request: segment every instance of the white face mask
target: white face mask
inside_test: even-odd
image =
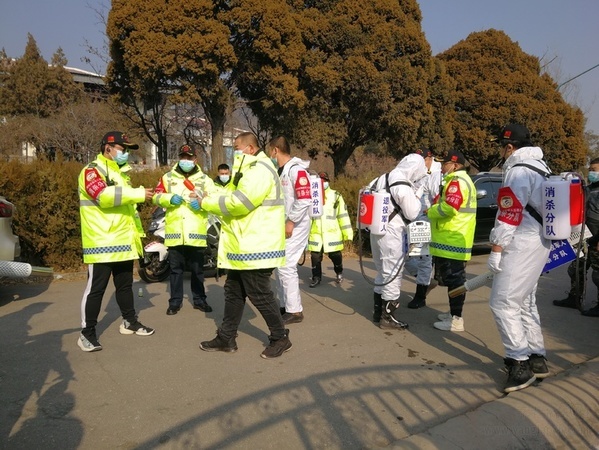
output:
[[[222,183],[227,183],[229,181],[230,177],[230,175],[219,175],[219,178]]]
[[[324,181],[323,186],[325,190],[329,188],[329,183],[328,181]]]

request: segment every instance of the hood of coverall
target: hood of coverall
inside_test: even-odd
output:
[[[394,170],[395,173],[399,172],[402,176],[402,178],[409,181],[413,184],[415,184],[428,174],[424,159],[422,156],[413,153],[402,158]]]
[[[526,160],[543,160],[543,151],[538,147],[523,147],[518,149],[510,156],[506,160],[503,166],[503,170],[506,171],[508,170],[516,164],[522,162]]]

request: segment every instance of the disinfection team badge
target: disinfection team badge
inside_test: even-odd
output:
[[[96,177],[97,176],[95,171],[93,170],[88,170],[85,176],[87,182],[93,181]]]
[[[500,201],[500,205],[502,209],[507,209],[512,207],[513,205],[513,199],[509,196],[503,196]]]
[[[308,184],[308,179],[305,177],[300,177],[299,179],[299,183],[303,186],[309,185]]]
[[[453,194],[457,192],[459,188],[458,186],[454,185],[450,185],[448,189],[448,193],[451,194]]]

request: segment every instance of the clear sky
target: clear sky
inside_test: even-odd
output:
[[[599,0],[504,0],[499,2],[487,0],[420,0],[423,17],[422,26],[434,54],[440,53],[466,37],[472,32],[493,28],[503,30],[526,52],[549,62],[548,71],[559,84],[599,64]],[[93,57],[94,67],[82,62],[82,58],[89,57],[85,41],[102,50],[105,39],[104,27],[97,12],[106,11],[109,0],[0,0],[0,44],[11,57],[20,57],[24,52],[28,32],[33,35],[45,59],[50,60],[53,53],[61,46],[71,66],[92,71],[104,68],[102,62]],[[599,133],[599,66],[593,70],[566,84],[560,89],[566,100],[580,107],[588,118],[587,129]]]

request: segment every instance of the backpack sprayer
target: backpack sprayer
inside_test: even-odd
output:
[[[386,191],[380,192],[375,190],[378,179],[370,185],[360,189],[358,197],[358,209],[357,218],[359,257],[360,268],[363,278],[370,284],[374,286],[384,286],[395,280],[402,270],[405,262],[405,258],[393,268],[393,276],[379,284],[365,274],[362,259],[362,234],[359,230],[367,230],[373,235],[382,236],[386,234],[388,225],[395,215],[402,213],[388,191],[390,187],[402,184],[412,186],[408,181],[397,181],[389,186],[388,179],[388,174],[385,174],[387,184]],[[405,254],[411,256],[428,254],[428,244],[431,240],[430,222],[422,221],[409,222],[401,216],[408,229],[407,230]]]
[[[553,241],[549,261],[543,269],[543,274],[574,259],[563,258],[558,264],[551,264],[567,254],[565,246],[569,247],[570,255],[574,254],[573,247],[577,249],[575,256],[577,262],[576,273],[576,285],[578,290],[579,265],[580,253],[583,249],[585,240],[591,236],[589,230],[584,224],[585,214],[584,181],[582,176],[575,172],[566,172],[556,176],[548,175],[547,180],[542,183],[542,201],[543,209],[541,213],[536,212],[536,217],[531,207],[526,209],[536,220],[541,222],[543,230],[543,237]],[[463,285],[450,291],[448,295],[453,298],[466,292],[474,290],[486,285],[488,281],[493,279],[494,273],[490,271],[469,280]],[[586,287],[586,270],[584,287]]]

